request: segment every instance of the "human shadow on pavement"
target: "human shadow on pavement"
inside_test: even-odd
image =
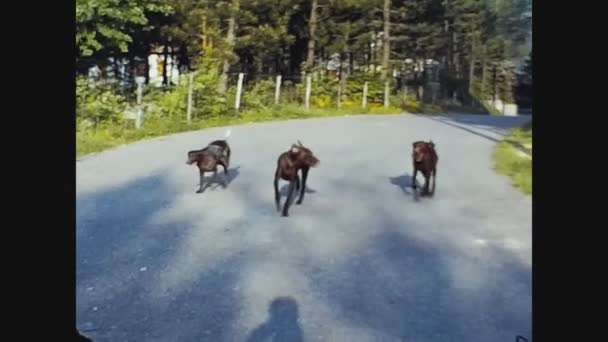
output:
[[[299,312],[297,302],[290,297],[279,297],[274,299],[269,308],[269,317],[267,321],[258,326],[247,338],[246,342],[260,342],[269,340],[291,342],[304,342],[302,330],[298,322]]]

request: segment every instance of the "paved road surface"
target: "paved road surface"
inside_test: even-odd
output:
[[[201,195],[195,193],[198,181],[196,168],[185,165],[186,151],[204,147],[210,140],[223,137],[224,127],[138,142],[77,161],[77,328],[84,334],[98,341],[462,341],[513,342],[516,335],[531,336],[531,199],[513,188],[506,177],[494,173],[491,158],[493,145],[508,129],[530,119],[525,117],[452,116],[432,117],[397,115],[393,116],[360,116],[246,125],[231,128],[232,164],[229,189],[215,188]],[[309,189],[302,206],[292,206],[290,218],[281,218],[274,208],[272,181],[277,156],[298,138],[321,158],[321,165],[309,174]],[[411,141],[431,138],[437,145],[439,160],[436,198],[415,201],[408,186],[412,169],[409,160]]]

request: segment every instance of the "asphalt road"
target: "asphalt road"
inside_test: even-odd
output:
[[[78,160],[77,164],[77,328],[95,341],[426,341],[514,341],[516,335],[531,336],[531,199],[511,186],[508,178],[494,172],[491,155],[494,144],[512,127],[521,124],[530,117],[374,115],[244,125],[233,127],[229,142],[233,150],[229,186],[208,189],[204,194],[196,194],[198,175],[196,168],[185,164],[187,150],[198,149],[223,136],[226,128],[216,128],[139,142]],[[277,157],[298,139],[313,150],[322,162],[319,167],[311,170],[304,204],[292,206],[289,219],[281,217],[274,207],[272,182]],[[436,196],[415,200],[408,186],[412,172],[409,157],[413,140],[434,140],[439,156]]]

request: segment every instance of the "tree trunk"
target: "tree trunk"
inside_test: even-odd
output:
[[[480,95],[483,100],[487,99],[486,98],[486,86],[487,68],[487,64],[486,47],[484,46],[482,58],[482,71],[480,89]]]
[[[121,80],[120,67],[118,54],[113,57],[113,69],[114,77],[119,84],[120,84]]]
[[[130,53],[128,57],[128,72],[125,76],[127,77],[127,83],[129,87],[129,89],[131,89],[134,82],[135,72],[136,68],[134,54]]]
[[[342,84],[343,76],[342,57],[342,52],[339,57],[339,64],[338,73],[339,83],[337,97],[337,108],[341,108],[341,99],[343,88],[343,82]]]
[[[447,45],[446,55],[444,61],[446,70],[449,76],[452,72],[452,49],[453,47],[450,41]],[[444,34],[446,37],[449,36],[450,24],[448,19],[444,19],[444,24],[443,31],[444,29]],[[448,11],[449,0],[445,0],[443,4],[444,6],[444,11]]]
[[[171,66],[170,71],[168,76],[169,78],[169,83],[171,86],[175,85],[173,82],[173,76],[175,68],[177,68],[176,57],[175,51],[173,47],[171,47],[170,55],[171,57]]]
[[[383,48],[382,71],[382,79],[386,81],[389,72],[390,50],[390,0],[384,0],[383,11],[383,20],[384,24],[383,33]]]
[[[471,47],[469,71],[469,82],[468,86],[469,94],[473,94],[473,85],[475,74],[475,62],[476,64],[475,56],[474,51],[475,53],[475,40],[473,39],[471,43]]]
[[[367,65],[366,70],[367,72],[371,72],[371,68],[373,61],[373,51],[371,47],[369,48],[369,52],[370,53],[366,54],[367,60],[366,58]]]
[[[460,79],[461,78],[460,71],[460,65],[458,49],[458,40],[457,36],[455,32],[452,32],[452,55],[453,59],[452,63],[454,70],[456,79]]]
[[[349,56],[352,60],[352,53],[350,53],[349,48],[348,42],[350,34],[346,33],[344,41],[345,41],[342,52],[340,54],[339,77],[338,108],[340,108],[341,104],[341,97],[346,87],[347,78],[350,73],[349,69],[352,68],[352,61],[349,65],[349,68],[344,69],[342,65],[343,61],[343,56]]]
[[[495,63],[494,67],[493,82],[493,99],[495,102],[498,98],[498,67]]]
[[[310,72],[314,65],[315,49],[316,32],[317,24],[317,14],[318,0],[312,0],[311,7],[309,22],[309,34],[307,52],[306,67],[306,72]]]
[[[236,16],[238,12],[240,4],[240,0],[233,0],[232,5],[230,17],[228,23],[228,28],[227,32],[226,41],[228,48],[229,53],[233,53],[235,42]],[[224,58],[222,69],[222,74],[221,74],[218,86],[218,92],[221,94],[225,94],[227,89],[228,78],[228,74],[230,67],[230,63],[228,58]]]
[[[168,67],[168,54],[169,56],[168,49],[168,43],[169,42],[165,41],[163,49],[163,57],[164,59],[163,64],[162,75],[163,79],[162,83],[164,86],[168,85],[168,79],[167,75]]]
[[[149,57],[149,53],[147,52],[144,57],[145,73],[145,84],[148,85],[150,81],[150,70]]]

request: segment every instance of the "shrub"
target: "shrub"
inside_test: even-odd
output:
[[[84,77],[77,78],[76,95],[76,106],[77,128],[79,130],[90,128],[96,128],[103,122],[121,123],[123,120],[123,115],[127,107],[127,103],[125,97],[116,93],[113,84],[106,82],[90,82]]]

